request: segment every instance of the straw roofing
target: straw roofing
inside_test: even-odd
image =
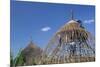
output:
[[[76,41],[76,40],[80,41],[84,41],[88,39],[88,33],[85,29],[80,26],[80,22],[79,24],[78,22],[74,20],[71,20],[62,27],[60,29],[57,33],[57,35],[61,35],[59,36],[61,37],[63,41],[68,41],[66,42],[72,41]]]

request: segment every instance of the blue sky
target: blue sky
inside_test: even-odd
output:
[[[73,10],[74,12],[74,18],[77,19],[82,20],[84,25],[89,32],[91,32],[94,36],[95,34],[95,8],[94,6],[80,5],[64,4],[55,4],[47,3],[31,2],[14,1],[11,1],[11,49],[13,52],[15,56],[18,53],[19,49],[24,48],[27,46],[31,39],[31,36],[33,41],[33,42],[37,44],[37,46],[42,47],[40,48],[44,48],[47,44],[50,39],[51,39],[54,34],[59,28],[70,20],[70,14],[71,16],[70,11]]]

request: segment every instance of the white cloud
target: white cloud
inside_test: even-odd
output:
[[[44,27],[40,30],[44,32],[51,30],[51,28],[49,27]]]
[[[93,23],[94,22],[96,21],[93,19],[88,19],[90,20],[85,20],[84,23],[89,24]]]

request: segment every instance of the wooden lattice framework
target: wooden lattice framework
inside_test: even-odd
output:
[[[78,21],[74,20],[73,15],[73,14],[72,12],[71,18],[72,19],[59,29],[49,42],[42,55],[41,61],[38,63],[43,64],[49,64],[66,63],[81,62],[95,61],[95,49],[90,46],[95,45],[93,36],[92,36],[90,32],[88,32],[85,28],[84,29]]]

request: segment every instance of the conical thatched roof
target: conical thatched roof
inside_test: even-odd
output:
[[[68,22],[63,26],[59,29],[57,33],[64,32],[71,30],[86,30],[80,27],[80,23],[78,23],[78,22],[74,20],[71,20]]]
[[[35,44],[31,41],[28,45],[22,52],[24,56],[26,61],[26,65],[32,65],[33,63],[33,59],[35,63],[40,57],[42,52],[42,49],[40,48]]]
[[[74,20],[70,20],[70,21],[65,24],[65,25],[60,28],[56,34],[56,35],[60,35],[60,38],[61,36],[63,40],[66,40],[66,37],[68,41],[72,41],[75,40],[73,41],[78,40],[83,40],[83,37],[85,41],[88,37],[88,32],[83,28],[82,28],[80,23]]]
[[[29,53],[29,55],[32,54],[34,55],[34,53],[40,53],[42,51],[41,48],[40,48],[31,41],[28,45],[23,51],[24,54],[28,55]]]

